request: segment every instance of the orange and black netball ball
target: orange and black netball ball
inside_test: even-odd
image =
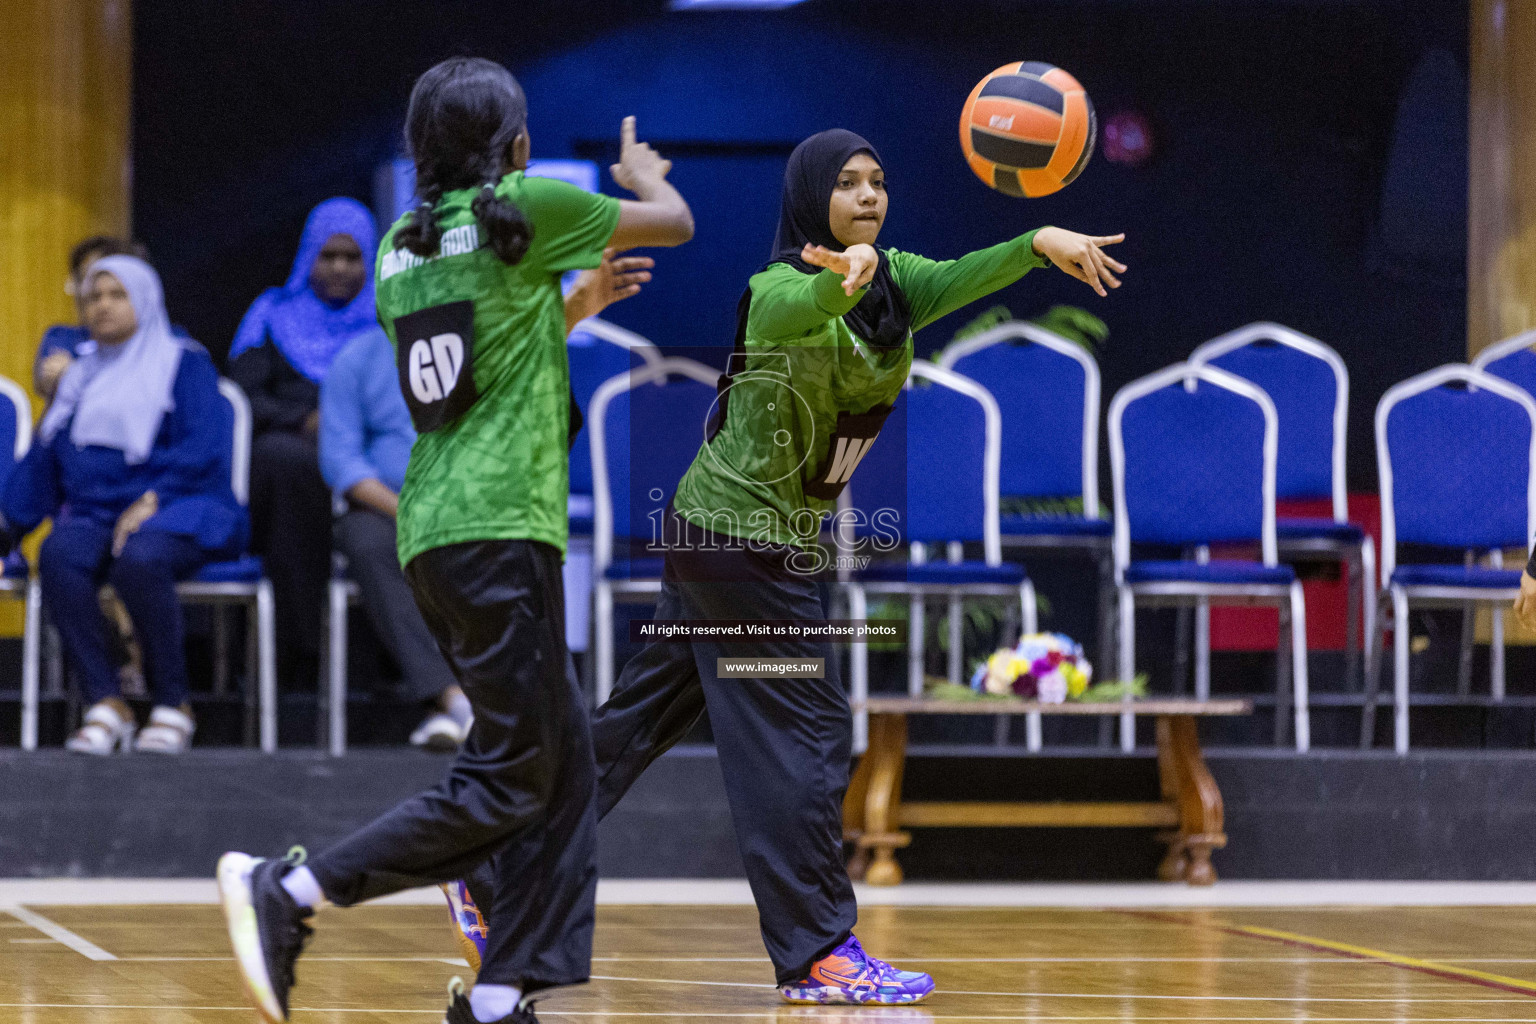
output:
[[[1090,158],[1095,146],[1096,126],[1094,109],[1082,86],[1068,72],[1047,63],[1026,61],[1007,64],[983,78],[970,93],[962,112],[959,126],[962,149],[970,168],[987,185],[1008,195],[1034,198],[1054,193],[1076,179]]]

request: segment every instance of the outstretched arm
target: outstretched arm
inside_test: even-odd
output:
[[[678,246],[692,239],[694,227],[691,211],[687,203],[672,185],[665,180],[672,162],[662,159],[648,144],[636,141],[636,119],[629,115],[621,124],[621,161],[610,168],[616,183],[637,195],[638,201],[621,200],[619,221],[609,242],[610,247],[620,250],[642,246]]]
[[[1095,257],[1105,260],[1103,271],[1111,288],[1120,286],[1112,271],[1124,272],[1125,267],[1098,251],[1099,244],[1111,244],[1124,236],[1097,238],[1053,228],[1042,228],[1006,242],[967,254],[957,260],[937,261],[899,251],[891,252],[892,270],[909,303],[914,331],[953,311],[1017,281],[1030,270],[1053,263],[1105,294]],[[1091,281],[1079,261],[1095,268]]]

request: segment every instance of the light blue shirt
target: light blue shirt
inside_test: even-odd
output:
[[[362,480],[377,479],[397,493],[401,490],[416,433],[400,388],[393,347],[382,329],[372,328],[349,341],[336,356],[321,386],[319,450],[321,471],[330,489],[341,496]]]

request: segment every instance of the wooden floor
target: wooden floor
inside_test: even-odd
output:
[[[1110,910],[878,906],[864,908],[858,932],[867,947],[897,964],[931,971],[940,989],[923,1007],[882,1009],[784,1006],[778,1000],[750,906],[600,906],[592,984],[552,994],[538,1008],[545,1021],[652,1022],[665,1019],[902,1024],[926,1021],[1203,1022],[1536,1021],[1536,913],[1524,907]],[[24,1024],[180,1024],[253,1020],[240,995],[216,906],[28,906],[0,912],[0,1021]],[[299,966],[293,1018],[297,1022],[439,1021],[446,984],[462,968],[442,909],[425,906],[379,906],[321,912],[315,941]]]

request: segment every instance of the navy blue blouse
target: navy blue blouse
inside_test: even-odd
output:
[[[29,532],[50,516],[62,520],[86,518],[111,527],[127,507],[149,490],[157,493],[159,511],[142,527],[189,537],[212,557],[235,558],[244,550],[248,535],[248,518],[231,489],[231,450],[232,412],[217,390],[218,374],[210,357],[199,345],[187,344],[172,389],[174,407],[166,413],[149,458],[142,464],[129,466],[120,450],[99,446],[77,447],[70,438],[71,423],[64,424],[47,445],[38,440],[6,481],[0,508],[16,537]]]

